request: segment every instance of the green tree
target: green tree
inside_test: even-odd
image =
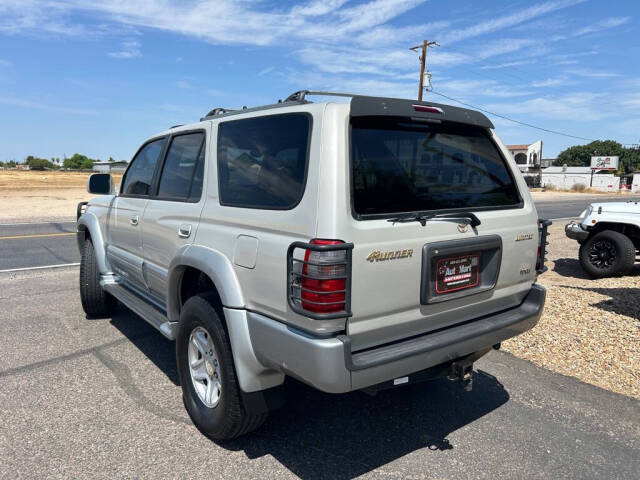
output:
[[[626,148],[621,144],[612,140],[605,140],[603,141],[595,141],[585,145],[579,145],[570,147],[561,152],[553,163],[556,166],[590,166],[591,156],[620,156],[620,161],[618,172],[619,175],[625,175],[635,170],[640,163],[640,150],[634,149]]]
[[[30,169],[33,170],[37,170],[54,169],[55,167],[52,162],[48,160],[40,158],[31,158],[28,163]]]
[[[75,153],[72,157],[64,159],[63,164],[64,169],[91,169],[94,161],[86,156],[81,154]]]
[[[30,169],[34,170],[38,170],[53,169],[58,168],[52,162],[46,159],[35,157],[30,155],[25,158],[25,164],[29,166]]]

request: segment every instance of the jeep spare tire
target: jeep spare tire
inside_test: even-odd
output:
[[[581,245],[579,252],[579,257],[582,268],[590,275],[597,278],[628,274],[631,270],[635,261],[635,247],[631,240],[623,234],[612,230],[605,230],[591,237]]]

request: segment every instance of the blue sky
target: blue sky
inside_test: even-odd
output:
[[[0,0],[0,160],[23,160],[26,155],[60,157],[78,152],[97,158],[129,159],[145,138],[172,125],[194,121],[215,106],[235,107],[266,104],[302,88],[326,89],[415,99],[419,66],[417,55],[407,49],[427,38],[442,45],[429,51],[428,60],[435,92],[529,123],[591,139],[614,139],[624,143],[640,143],[640,1],[634,0],[604,2],[592,0],[511,1],[377,0],[311,0],[303,2],[256,0],[171,1],[167,0]],[[521,144],[544,139],[544,157],[552,157],[567,146],[587,142],[535,130],[493,117],[499,135],[507,143]],[[454,103],[430,92],[424,98],[435,102]]]

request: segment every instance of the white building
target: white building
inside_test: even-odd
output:
[[[542,169],[542,186],[552,185],[560,189],[570,189],[576,184],[582,184],[587,188],[591,187],[603,191],[618,191],[620,187],[620,178],[611,173],[594,173],[590,167],[577,167],[554,166]]]
[[[637,171],[633,173],[631,188],[631,192],[634,193],[640,193],[640,171]]]
[[[103,173],[123,173],[126,169],[128,164],[124,161],[117,161],[113,162],[103,161],[94,161],[92,167],[93,171]]]
[[[536,172],[539,170],[542,157],[542,151],[543,143],[541,139],[530,145],[525,144],[519,145],[507,145],[506,147],[510,152],[519,168],[522,173],[531,173]]]

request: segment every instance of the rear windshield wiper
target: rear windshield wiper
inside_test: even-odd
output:
[[[427,214],[419,213],[400,216],[388,219],[387,222],[398,223],[407,223],[417,221],[423,226],[425,226],[427,221],[450,221],[470,225],[473,229],[481,224],[480,219],[474,214],[470,212],[454,212],[456,213],[434,214]]]

